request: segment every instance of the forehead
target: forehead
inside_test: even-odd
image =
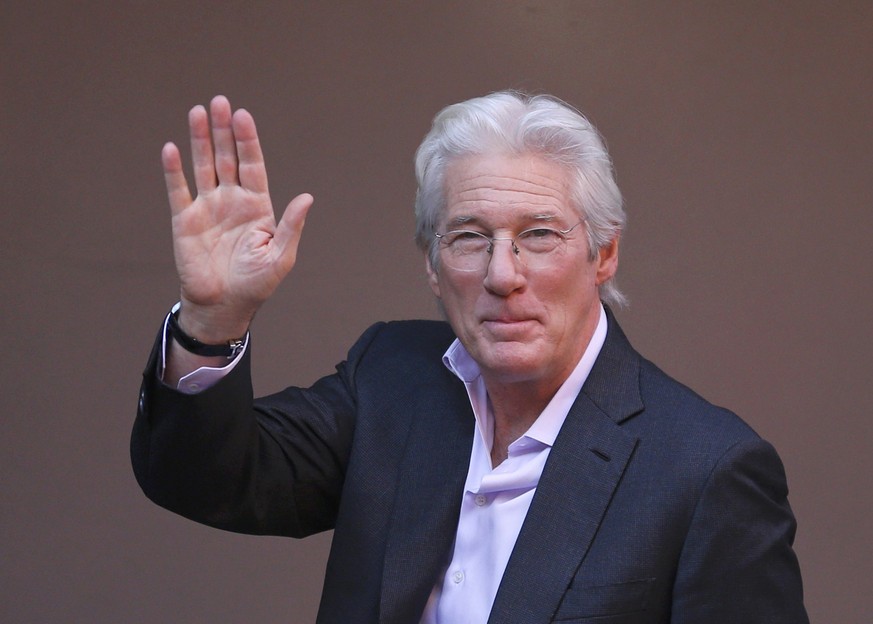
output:
[[[575,213],[571,203],[570,177],[566,169],[558,163],[537,155],[508,156],[504,155],[477,155],[456,159],[447,165],[445,177],[446,206],[443,221],[450,224],[460,224],[474,222],[497,227],[521,221],[546,220],[566,223]]]

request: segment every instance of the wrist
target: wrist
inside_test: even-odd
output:
[[[182,297],[179,303],[173,308],[179,328],[187,335],[205,344],[224,344],[232,340],[238,340],[248,332],[253,315],[242,314],[234,310],[229,310],[220,306],[205,306],[192,303]]]
[[[167,329],[168,335],[187,352],[202,357],[223,357],[231,359],[237,356],[244,346],[248,328],[238,331],[230,330],[193,331],[189,329],[191,318],[186,314],[186,322],[184,326],[181,319],[182,304],[178,303],[171,311],[167,320]],[[208,324],[205,326],[214,329],[214,325]]]

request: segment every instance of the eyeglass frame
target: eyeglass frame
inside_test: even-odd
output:
[[[556,233],[560,235],[561,240],[559,245],[573,239],[568,238],[567,235],[581,224],[588,220],[584,217],[572,226],[566,229],[558,229],[549,227],[539,226],[528,228],[518,233],[513,237],[499,237],[489,236],[481,232],[474,230],[460,229],[452,230],[442,233],[434,232],[434,236],[437,240],[437,249],[445,248],[448,249],[448,244],[441,248],[439,244],[443,238],[453,234],[469,233],[474,234],[488,241],[488,247],[485,249],[486,255],[493,256],[494,245],[496,241],[509,241],[514,254],[524,266],[529,267],[520,254],[521,250],[516,243],[516,240],[526,234],[533,231],[540,230],[548,230]],[[470,273],[482,270],[487,268],[490,262],[490,260],[481,267],[469,269],[464,269],[455,267],[448,265],[453,270]],[[557,247],[556,248],[542,254],[547,257],[553,253]]]

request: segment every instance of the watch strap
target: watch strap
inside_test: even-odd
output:
[[[245,337],[228,341],[220,344],[210,344],[204,343],[189,335],[182,329],[178,321],[178,307],[168,315],[167,324],[167,333],[181,346],[187,351],[198,356],[209,357],[225,357],[230,360],[238,355],[245,345]]]

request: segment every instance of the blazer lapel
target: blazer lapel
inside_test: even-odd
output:
[[[632,349],[610,313],[607,339],[583,389],[570,411],[552,449],[503,577],[488,622],[503,624],[550,621],[592,542],[639,440],[623,431],[619,423],[643,409],[639,391],[639,356]]]
[[[400,473],[387,540],[383,572],[380,611],[380,623],[417,622],[439,574],[447,562],[456,531],[463,489],[468,470],[475,421],[464,387],[452,377],[450,384],[439,393],[426,393],[430,400],[411,425]]]

